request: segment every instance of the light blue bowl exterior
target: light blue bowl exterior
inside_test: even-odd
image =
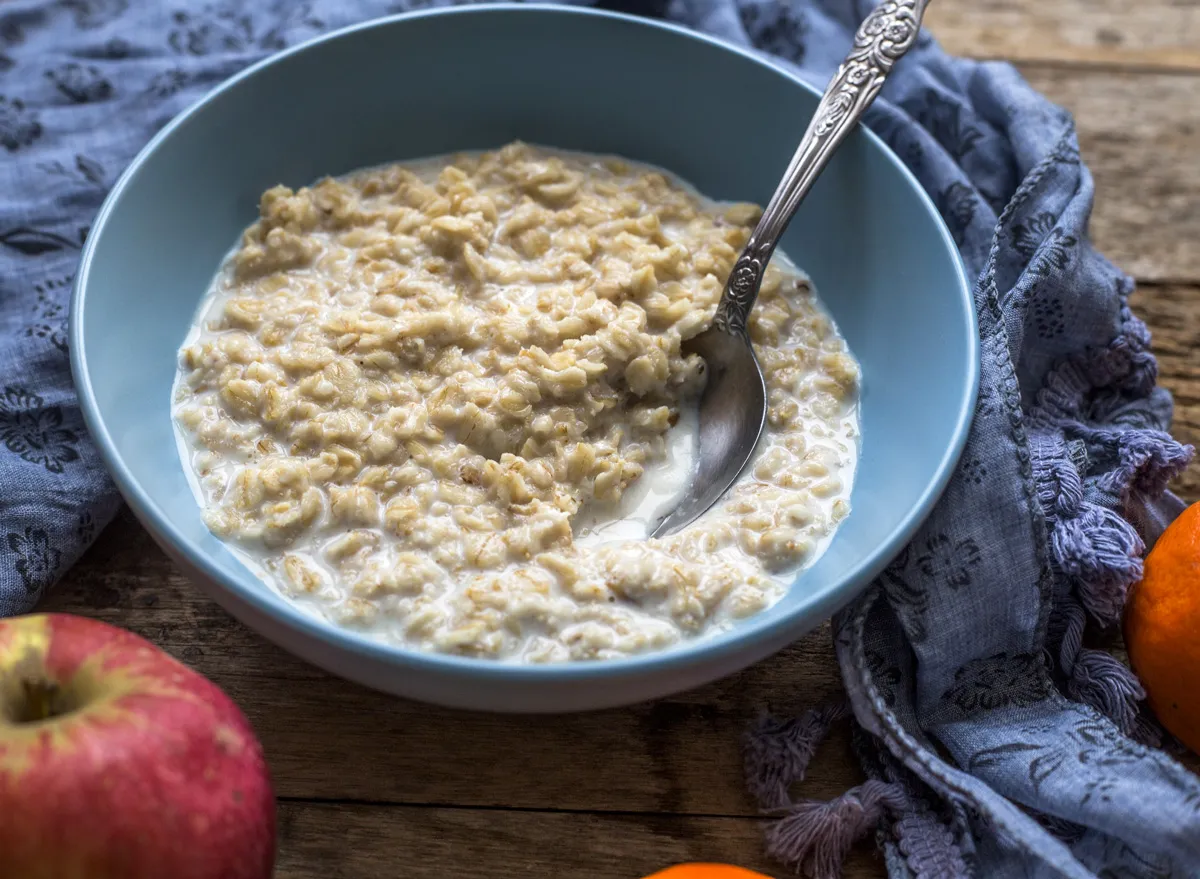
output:
[[[803,635],[857,595],[902,547],[937,500],[957,461],[973,415],[978,373],[977,334],[970,290],[952,240],[917,182],[879,140],[863,129],[851,135],[792,223],[782,246],[810,274],[863,368],[862,453],[849,516],[828,550],[779,604],[725,634],[627,660],[521,667],[403,650],[328,625],[294,607],[251,575],[204,526],[178,459],[168,407],[177,350],[215,268],[240,231],[255,218],[258,194],[280,181],[293,187],[359,167],[464,149],[494,147],[513,139],[634,158],[669,168],[714,198],[767,201],[818,101],[814,90],[760,58],[675,27],[574,8],[476,7],[384,19],[318,39],[248,69],[173,121],[144,149],[117,183],[93,226],[76,279],[70,331],[73,370],[87,424],[130,507],[172,558],[233,615],[290,651],[336,674],[385,691],[451,706],[489,710],[543,712],[592,709],[640,701],[689,689],[746,667]]]

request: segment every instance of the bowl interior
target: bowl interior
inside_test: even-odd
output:
[[[88,420],[126,496],[183,557],[198,561],[224,588],[248,594],[294,624],[302,614],[253,578],[203,525],[177,456],[168,406],[178,347],[215,268],[242,228],[255,219],[258,194],[276,182],[296,186],[362,166],[459,150],[500,146],[511,139],[628,157],[664,166],[715,198],[766,202],[817,104],[813,91],[756,58],[675,29],[580,10],[466,10],[384,21],[311,44],[257,68],[230,83],[164,131],[119,183],[96,224],[79,278],[72,331],[77,376]],[[849,138],[794,220],[782,246],[809,273],[863,367],[862,450],[850,516],[825,554],[778,605],[715,641],[755,638],[764,628],[801,634],[858,592],[907,539],[940,491],[960,449],[974,400],[976,369],[974,317],[957,255],[931,204],[895,158],[874,138],[859,130]],[[683,654],[712,648],[702,640],[676,649]],[[561,674],[561,666],[528,673]]]

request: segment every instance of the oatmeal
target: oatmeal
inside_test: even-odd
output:
[[[778,254],[768,271],[749,326],[769,390],[768,429],[745,475],[717,506],[680,533],[654,541],[645,537],[687,487],[696,450],[696,402],[704,381],[702,361],[680,347],[708,325],[728,274],[760,211],[750,204],[714,204],[658,169],[610,158],[539,149],[517,143],[493,152],[370,169],[294,191],[279,185],[263,194],[260,215],[222,268],[181,351],[174,409],[182,453],[209,528],[229,542],[270,585],[336,622],[421,649],[530,662],[617,657],[655,649],[729,625],[774,603],[821,550],[845,513],[857,452],[857,366],[802,273]]]

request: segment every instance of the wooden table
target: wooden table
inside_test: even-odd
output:
[[[762,821],[743,789],[738,738],[761,707],[789,713],[836,695],[840,687],[827,627],[732,679],[663,702],[584,716],[523,718],[453,712],[391,698],[333,678],[285,654],[235,621],[183,579],[128,513],[123,513],[44,604],[44,608],[96,617],[137,631],[215,681],[241,704],[264,742],[280,799],[279,876],[288,879],[558,879],[635,879],[673,862],[696,859],[725,861],[784,875],[761,856]],[[1186,441],[1200,441],[1200,359],[1188,356],[1200,340],[1200,1],[1190,0],[936,0],[927,23],[950,52],[1015,61],[1035,87],[1076,113],[1083,153],[1098,182],[1092,235],[1100,248],[1141,282],[1134,306],[1153,328],[1163,383],[1177,394],[1176,432]],[[819,752],[804,793],[829,799],[861,779],[843,728]],[[866,844],[850,859],[849,877],[883,876],[882,862]],[[1187,499],[1200,499],[1200,468],[1195,467],[1176,486]]]

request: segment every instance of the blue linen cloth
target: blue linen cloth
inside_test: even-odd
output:
[[[875,585],[835,619],[835,641],[856,723],[857,748],[870,781],[830,804],[791,800],[789,790],[836,709],[763,724],[748,741],[751,788],[780,820],[768,834],[773,853],[813,876],[834,875],[853,836],[875,829],[893,877],[1200,877],[1200,782],[1162,752],[1139,743],[1155,737],[1137,682],[1108,654],[1081,646],[1085,629],[1112,627],[1140,570],[1145,534],[1172,513],[1165,485],[1191,454],[1166,434],[1171,399],[1158,388],[1146,329],[1127,307],[1132,283],[1093,249],[1086,234],[1094,190],[1069,115],[1035,93],[1009,65],[948,58],[926,34],[897,69],[867,120],[914,172],[941,212],[974,279],[983,355],[979,409],[960,467],[931,519]],[[120,0],[5,0],[0,21],[0,615],[28,611],[115,514],[119,500],[85,432],[69,376],[64,328],[70,282],[89,223],[113,179],[159,127],[221,80],[274,51],[328,30],[378,15],[448,4],[416,0],[171,0],[153,5]],[[766,53],[819,86],[829,79],[871,3],[848,0],[626,0],[597,6],[669,19]]]

